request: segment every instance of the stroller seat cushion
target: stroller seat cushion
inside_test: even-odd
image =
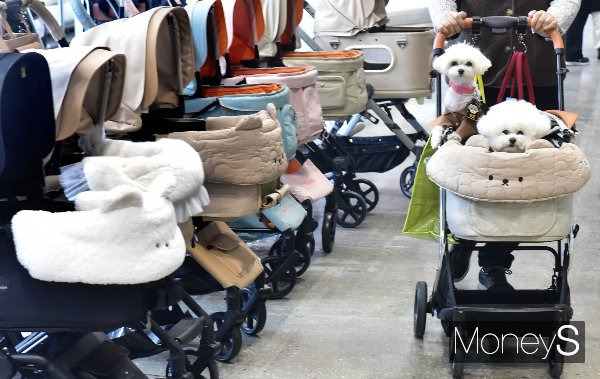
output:
[[[174,185],[174,177],[165,175],[153,182],[149,192],[145,193],[131,186],[119,186],[109,191],[90,191],[80,194],[76,200],[76,212],[21,211],[12,218],[12,228],[18,260],[29,272],[32,277],[44,281],[93,284],[134,284],[151,282],[163,278],[173,272],[182,264],[185,257],[185,243],[176,222],[172,204],[161,194]]]
[[[282,183],[287,184],[291,187],[292,194],[301,202],[307,200],[313,202],[330,194],[333,190],[333,185],[329,179],[318,169],[310,159],[308,159],[301,165],[300,169],[292,173],[286,173],[281,178]]]
[[[530,202],[551,199],[574,193],[586,184],[590,176],[589,164],[584,154],[576,145],[564,142],[560,148],[555,148],[546,140],[537,140],[530,143],[524,153],[491,152],[486,138],[480,135],[474,135],[464,145],[456,141],[450,141],[444,144],[429,160],[426,167],[429,178],[438,185],[460,196],[471,199],[492,202]]]
[[[282,136],[282,131],[275,117],[275,111],[271,104],[269,108],[270,112],[262,111],[252,115],[211,118],[206,119],[206,131],[195,131],[171,133],[167,137],[184,141],[192,146],[202,158],[207,182],[246,185],[253,185],[270,182],[277,179],[287,169],[287,162],[283,147]]]

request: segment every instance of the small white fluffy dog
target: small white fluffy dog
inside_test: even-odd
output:
[[[443,114],[463,111],[474,97],[480,96],[479,90],[475,82],[476,76],[484,74],[491,66],[491,62],[482,54],[480,50],[471,45],[464,43],[458,43],[448,48],[443,55],[436,58],[433,62],[433,68],[441,74],[447,76],[450,82],[450,88],[445,92]],[[431,144],[433,148],[437,148],[442,142],[445,136],[444,126],[438,125],[432,129]],[[460,140],[459,135],[449,136],[447,137]]]
[[[528,144],[537,139],[543,138],[551,132],[551,121],[548,114],[539,110],[529,102],[522,100],[509,100],[492,106],[488,111],[477,123],[477,128],[479,133],[487,138],[493,151],[516,153],[525,151]]]

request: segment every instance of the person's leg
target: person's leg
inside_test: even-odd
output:
[[[479,252],[479,264],[481,268],[479,275],[479,288],[490,290],[513,290],[514,288],[507,282],[506,275],[511,273],[510,268],[514,257],[511,253],[518,245],[518,243],[489,243],[483,246]]]
[[[587,2],[596,0],[583,0],[578,13],[566,34],[566,50],[565,48],[566,61],[572,63],[584,63],[582,51],[583,35],[584,27],[590,12]]]
[[[450,266],[452,277],[454,282],[458,282],[462,281],[468,272],[470,264],[470,260],[474,246],[475,246],[476,242],[470,241],[458,241],[458,243],[450,245],[449,249],[450,259]]]

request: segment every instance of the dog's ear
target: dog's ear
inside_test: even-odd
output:
[[[492,65],[491,61],[481,53],[480,53],[478,58],[476,59],[477,63],[475,66],[475,70],[476,75],[483,75]]]
[[[439,73],[443,75],[447,72],[449,61],[449,54],[445,53],[433,59],[432,67]]]

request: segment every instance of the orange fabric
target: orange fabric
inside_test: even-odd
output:
[[[215,2],[214,7],[214,14],[215,14],[218,38],[218,49],[220,56],[224,56],[228,45],[227,29],[224,12],[221,2],[219,1]]]
[[[347,50],[345,51],[334,51],[312,52],[287,52],[282,54],[282,57],[299,58],[355,58],[361,56],[362,52],[354,50]]]
[[[578,114],[570,112],[557,110],[547,110],[546,112],[554,115],[560,118],[561,118],[568,128],[572,128],[579,116]]]
[[[265,30],[265,22],[263,13],[262,9],[262,5],[260,0],[253,0],[253,4],[254,8],[256,22],[257,34],[257,41],[261,39],[263,37]]]
[[[204,97],[214,97],[230,95],[255,94],[266,94],[276,92],[284,88],[284,86],[277,84],[261,84],[257,85],[252,85],[233,87],[202,87],[202,93]]]
[[[294,158],[288,163],[288,167],[286,171],[286,174],[292,174],[298,171],[302,168],[302,166],[298,160]]]
[[[233,76],[246,75],[251,75],[274,74],[287,74],[308,72],[312,68],[305,66],[300,67],[282,67],[262,69],[243,68],[239,69],[233,69],[232,72]]]
[[[300,24],[301,20],[302,20],[304,7],[303,0],[295,0],[295,27],[296,27]]]

